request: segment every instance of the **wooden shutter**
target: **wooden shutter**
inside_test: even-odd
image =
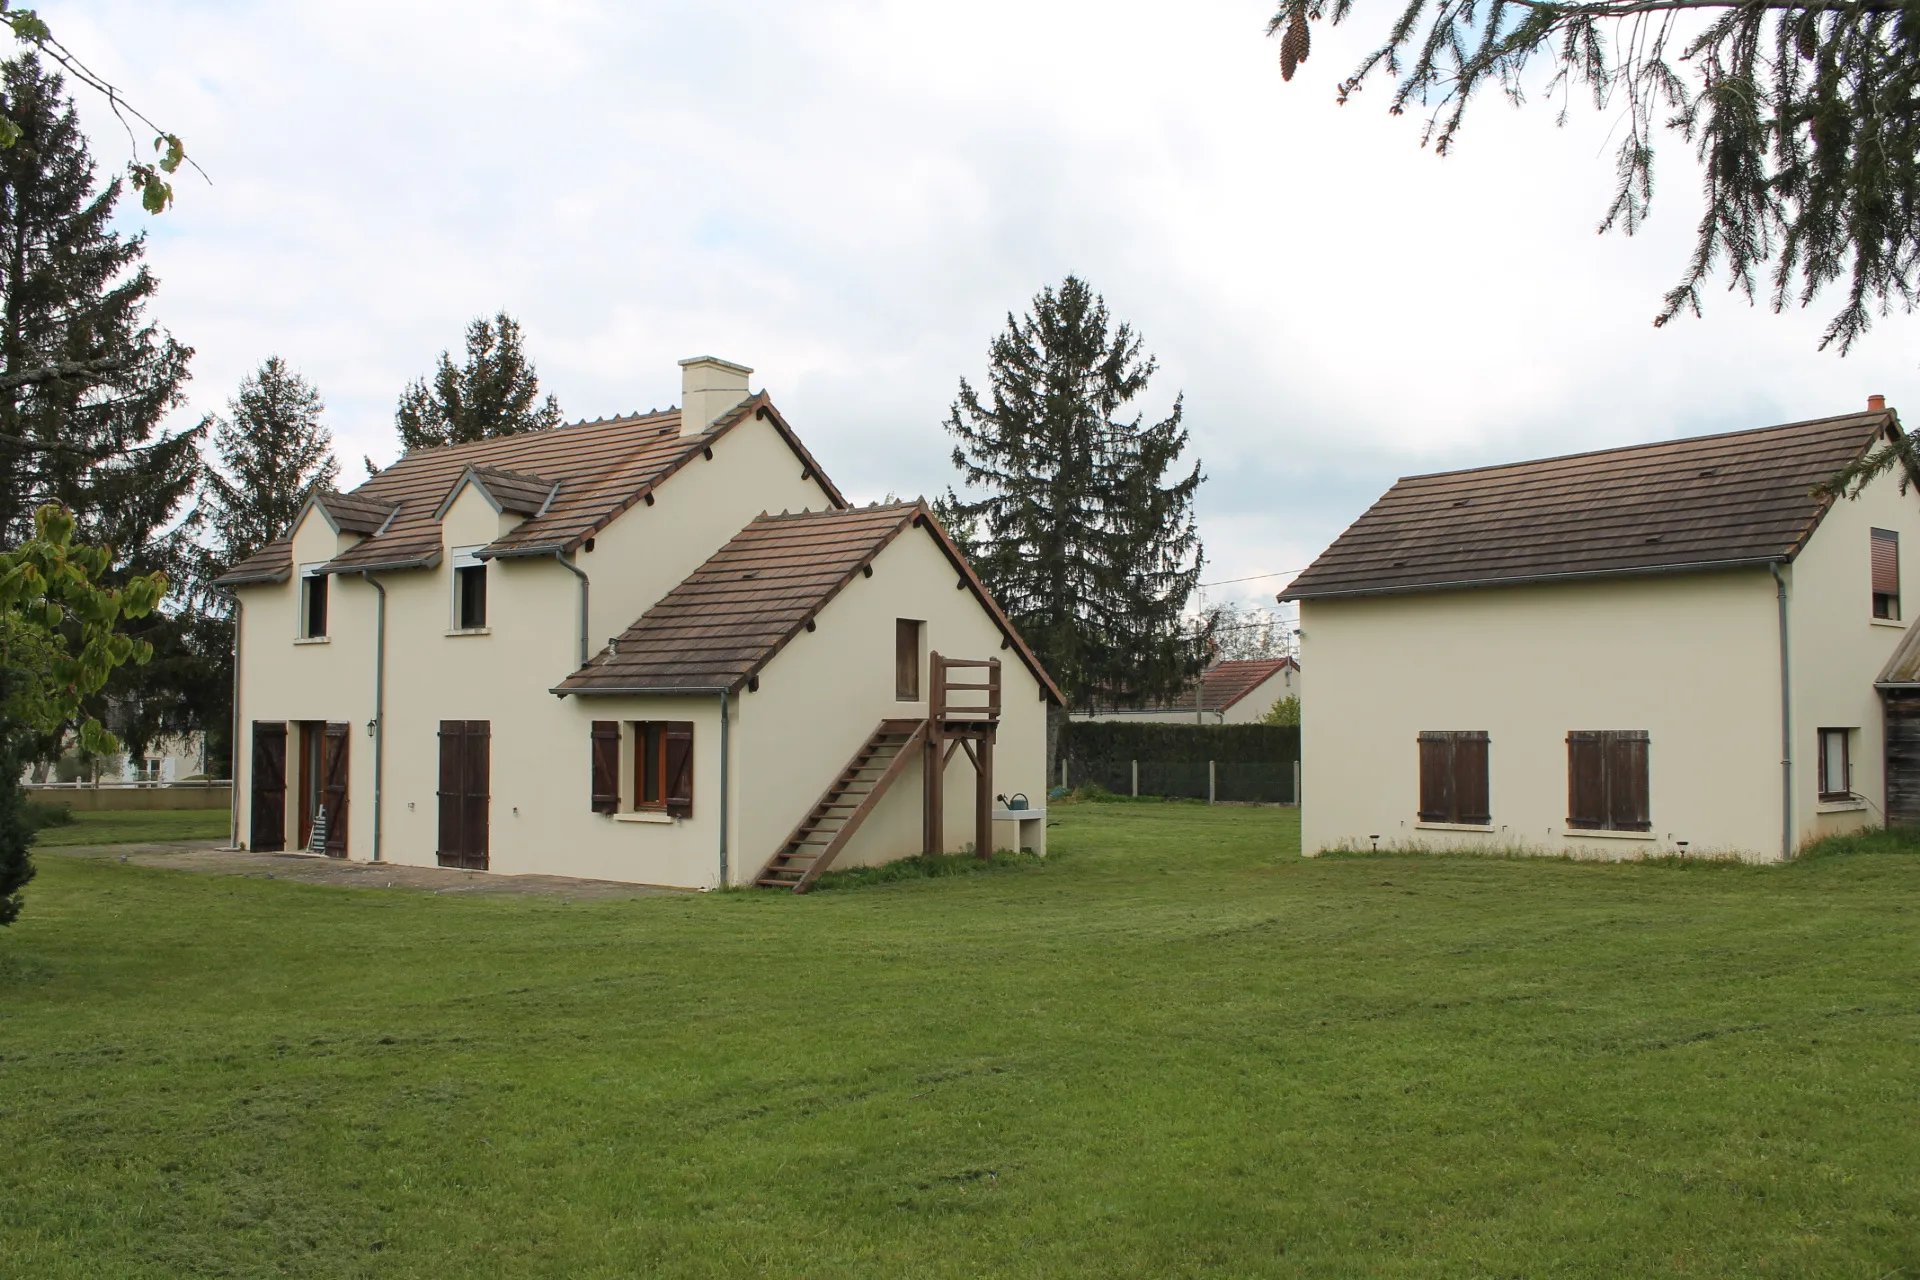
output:
[[[1453,758],[1451,737],[1448,733],[1427,731],[1419,734],[1420,797],[1418,819],[1427,822],[1454,822]]]
[[[279,722],[252,722],[253,739],[249,844],[254,851],[283,851],[285,847],[286,803],[286,755],[287,725]]]
[[[465,748],[463,834],[466,860],[462,865],[475,870],[488,870],[490,858],[490,722],[469,720],[465,727]]]
[[[1613,731],[1603,735],[1605,743],[1605,774],[1609,828],[1617,830],[1645,831],[1650,829],[1648,736],[1645,731]]]
[[[1596,731],[1569,731],[1566,741],[1568,750],[1568,827],[1595,829],[1605,826],[1608,814],[1604,770],[1605,766],[1602,734]]]
[[[1876,528],[1871,531],[1871,555],[1872,591],[1876,594],[1899,596],[1900,589],[1898,532]]]
[[[322,776],[322,800],[327,817],[325,852],[330,857],[343,858],[348,857],[348,837],[349,725],[344,723],[329,723],[325,729]]]
[[[1491,822],[1488,758],[1489,740],[1486,731],[1457,732],[1453,736],[1453,795],[1456,816],[1451,821],[1463,824],[1486,825]]]
[[[597,813],[615,813],[620,803],[619,786],[620,730],[619,722],[593,721],[591,727],[591,809]]]
[[[678,817],[691,817],[693,809],[693,722],[666,722],[664,726],[666,801],[668,814]]]
[[[441,866],[459,866],[464,855],[463,812],[465,748],[465,721],[442,720],[439,729],[438,848],[438,861]]]

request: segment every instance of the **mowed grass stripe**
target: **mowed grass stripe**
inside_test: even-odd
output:
[[[0,1258],[31,1275],[1707,1275],[1880,1275],[1919,1270],[1920,999],[1914,931],[1920,860],[1890,847],[1779,867],[1604,866],[1471,858],[1301,858],[1291,811],[1108,804],[1060,807],[1048,864],[823,892],[577,901],[322,888],[45,855],[25,916],[0,945]]]

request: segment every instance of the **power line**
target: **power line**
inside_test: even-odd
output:
[[[1298,573],[1303,570],[1297,569],[1290,569],[1209,583],[1201,583],[1196,585],[1203,588],[1264,579],[1279,576]]]

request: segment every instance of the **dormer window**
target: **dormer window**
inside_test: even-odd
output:
[[[481,547],[456,548],[453,554],[453,579],[452,624],[455,631],[479,631],[487,628],[487,563],[476,556]]]
[[[324,564],[303,565],[300,581],[300,637],[307,639],[325,638],[328,634],[329,577],[324,571]]]

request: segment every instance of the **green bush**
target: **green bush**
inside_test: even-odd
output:
[[[63,804],[28,801],[22,804],[22,816],[29,830],[35,832],[50,827],[62,827],[71,825],[74,820],[73,812],[70,806]]]
[[[1134,760],[1168,763],[1290,763],[1300,758],[1300,732],[1298,726],[1262,725],[1141,724],[1112,721],[1071,721],[1061,728],[1061,753],[1071,761],[1091,769],[1125,765]]]

